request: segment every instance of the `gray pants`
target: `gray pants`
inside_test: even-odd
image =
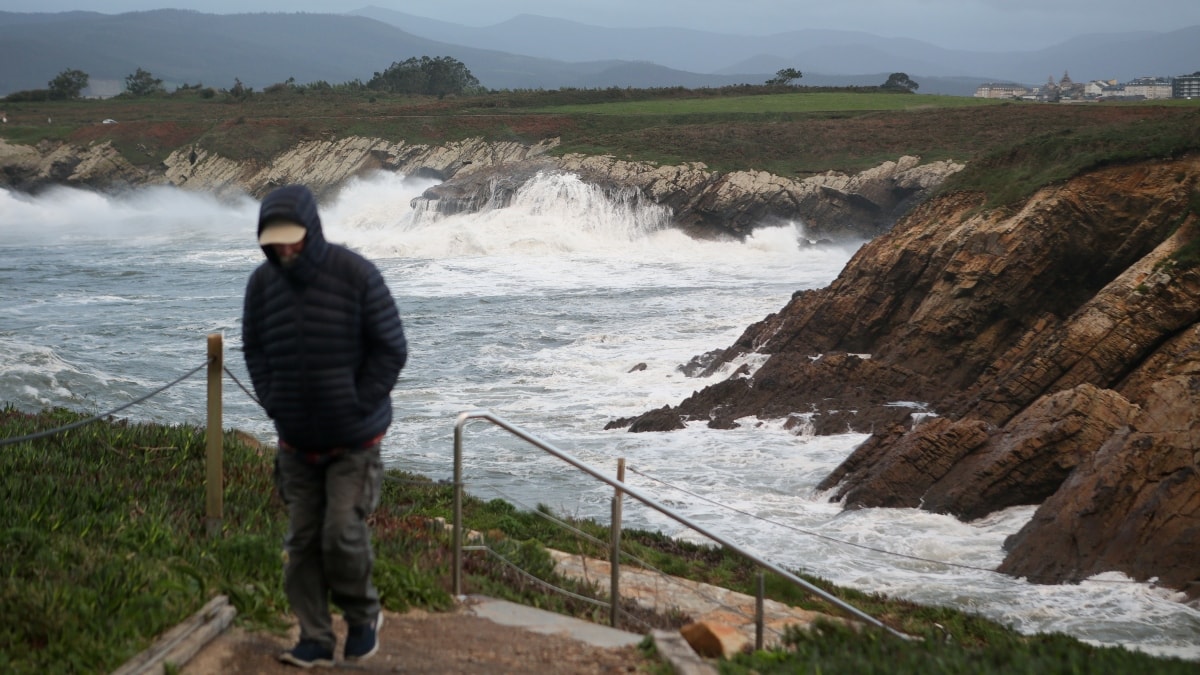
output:
[[[289,532],[285,541],[284,584],[289,603],[299,622],[301,640],[312,640],[333,650],[336,641],[329,606],[330,600],[342,610],[345,621],[351,625],[372,623],[380,610],[379,594],[372,581],[373,554],[370,530],[365,520],[378,505],[382,473],[379,445],[348,452],[323,465],[305,463],[302,455],[280,450],[276,458],[276,485],[289,513]]]

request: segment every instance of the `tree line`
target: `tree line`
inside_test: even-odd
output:
[[[448,56],[436,57],[423,56],[393,63],[382,72],[376,72],[366,83],[356,80],[338,86],[321,81],[306,85],[298,85],[293,78],[263,88],[268,93],[287,89],[301,91],[326,91],[330,90],[375,91],[397,94],[434,96],[441,98],[452,95],[477,94],[485,91],[479,81],[462,62]],[[47,89],[16,92],[5,97],[9,101],[36,100],[72,100],[81,98],[90,81],[89,73],[76,69],[65,69],[48,82]],[[143,97],[166,94],[166,87],[162,79],[139,67],[125,78],[125,87],[120,96]],[[913,92],[920,86],[905,73],[892,73],[880,88],[885,90]],[[804,75],[796,68],[783,68],[765,85],[789,87]],[[234,86],[220,90],[234,100],[243,100],[254,93],[236,77]],[[187,83],[177,86],[176,91],[199,90],[204,98],[216,96],[217,90]]]
[[[887,80],[881,85],[880,89],[891,91],[915,92],[920,85],[903,72],[896,72],[890,74]],[[769,86],[793,86],[793,81],[803,78],[803,73],[796,68],[785,68],[779,70],[773,78],[767,80],[765,84]]]
[[[298,85],[293,78],[264,88],[265,93],[284,89],[301,90],[331,90],[335,89],[377,91],[387,93],[443,97],[453,95],[482,93],[484,89],[465,64],[451,57],[423,57],[393,63],[382,72],[376,72],[366,83],[356,80],[340,85],[334,85],[321,81],[306,85]],[[82,70],[70,68],[62,71],[47,83],[47,89],[14,92],[5,98],[10,101],[37,100],[75,100],[81,98],[90,81],[90,75]],[[125,78],[125,87],[119,96],[134,97],[146,97],[167,93],[164,81],[145,69],[139,67]],[[253,89],[235,78],[234,86],[220,90],[235,99],[243,99],[253,94]],[[203,96],[210,97],[216,94],[215,89],[185,83],[177,87],[175,91],[200,90]]]

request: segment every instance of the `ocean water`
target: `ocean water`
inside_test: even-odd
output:
[[[781,308],[796,290],[823,287],[834,279],[858,246],[801,247],[802,223],[760,231],[746,242],[697,242],[667,228],[668,213],[632,198],[612,200],[569,175],[544,175],[527,185],[510,207],[454,217],[436,217],[410,204],[431,183],[380,173],[354,182],[321,209],[327,238],[360,251],[378,263],[400,307],[412,353],[393,396],[396,420],[384,444],[387,464],[442,480],[452,476],[453,425],[462,410],[487,409],[611,476],[625,457],[628,483],[767,560],[863,590],[976,612],[1027,633],[1062,632],[1090,642],[1200,660],[1200,613],[1169,591],[1110,573],[1070,586],[1036,585],[990,572],[1003,558],[1002,541],[1029,520],[1033,508],[1012,508],[971,524],[913,509],[844,510],[814,487],[866,437],[855,434],[821,437],[792,433],[773,421],[720,432],[697,425],[672,433],[633,434],[602,429],[608,421],[677,402],[713,381],[685,377],[676,369],[696,355],[730,345],[748,325]],[[248,385],[239,349],[241,302],[246,277],[263,258],[253,239],[258,203],[248,198],[225,200],[169,188],[146,188],[114,196],[60,188],[33,197],[0,189],[0,400],[28,410],[58,405],[96,414],[129,403],[204,362],[207,334],[223,333],[227,368]],[[477,496],[608,521],[609,488],[482,422],[470,422],[463,437],[466,489]],[[199,374],[119,416],[170,423],[205,423],[204,380]],[[270,422],[234,382],[225,380],[224,424],[273,441]],[[626,500],[625,523],[688,539],[698,537],[664,516]]]

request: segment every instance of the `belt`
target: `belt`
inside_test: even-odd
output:
[[[349,452],[369,448],[380,444],[386,432],[383,432],[358,446],[352,447],[338,447],[319,451],[298,449],[280,438],[278,443],[280,450],[297,456],[307,464],[324,464]]]

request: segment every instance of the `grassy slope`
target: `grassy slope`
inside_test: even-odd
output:
[[[272,486],[272,451],[248,445],[235,433],[225,434],[225,510],[221,536],[208,537],[205,526],[205,437],[202,429],[107,420],[49,437],[5,446],[0,454],[0,493],[5,496],[5,517],[0,525],[0,569],[5,570],[0,598],[0,671],[8,673],[109,672],[150,645],[157,636],[194,612],[215,594],[229,594],[242,622],[261,629],[278,628],[287,605],[282,593],[280,551],[286,516]],[[721,665],[724,672],[821,672],[956,673],[1077,672],[1082,663],[1092,673],[1194,672],[1195,664],[1159,659],[1120,649],[1098,649],[1060,635],[1023,637],[992,622],[944,608],[924,607],[833,587],[811,580],[892,626],[926,640],[910,643],[871,631],[859,635],[826,625],[813,634],[793,634],[794,652],[747,655]],[[450,535],[427,519],[452,515],[451,486],[390,471],[380,506],[373,519],[377,557],[375,577],[386,607],[399,612],[414,605],[436,611],[451,606]],[[591,538],[607,541],[607,533],[598,523],[570,521],[585,537],[501,501],[466,500],[463,517],[469,528],[486,533],[489,545],[528,572],[588,596],[598,597],[597,589],[555,578],[543,545],[605,557]],[[716,549],[678,542],[656,533],[632,530],[623,533],[623,550],[666,572],[753,593],[757,571],[743,560]],[[489,556],[468,553],[464,592],[496,596],[604,622],[607,611],[568,597],[550,594]],[[11,438],[66,425],[84,416],[56,409],[31,414],[7,408],[0,410],[0,438]],[[836,614],[830,607],[772,576],[766,582],[768,596],[799,606]],[[651,627],[679,626],[688,617],[651,614],[626,606],[635,621],[624,627],[641,632]]]
[[[180,146],[196,143],[230,157],[265,159],[303,139],[361,135],[432,144],[472,137],[533,142],[554,136],[562,140],[561,152],[580,152],[671,164],[698,160],[717,170],[763,170],[785,176],[800,177],[829,170],[858,171],[906,154],[936,159],[974,160],[1032,138],[1090,130],[1110,130],[1114,136],[1137,136],[1141,120],[1155,120],[1167,126],[1195,127],[1200,102],[1067,105],[1000,102],[958,97],[820,91],[767,94],[755,87],[726,90],[606,90],[505,93],[442,100],[346,92],[317,93],[283,89],[237,101],[220,94],[205,100],[196,91],[145,99],[7,104],[8,124],[0,128],[0,136],[14,142],[35,143],[43,139],[89,142],[111,140],[135,164],[152,165]],[[109,117],[119,124],[100,124]]]

